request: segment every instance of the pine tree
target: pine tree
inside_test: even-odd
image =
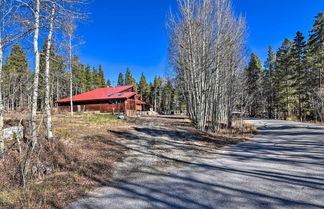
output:
[[[102,65],[99,65],[98,80],[98,84],[99,88],[103,88],[106,87],[105,80],[104,72],[102,68]]]
[[[261,62],[257,55],[253,53],[252,53],[248,67],[246,69],[246,75],[247,77],[246,82],[247,92],[251,100],[249,107],[249,116],[251,117],[255,117],[259,111],[261,107],[260,101],[261,97],[261,87],[262,71]]]
[[[174,89],[170,78],[168,78],[163,88],[162,92],[163,96],[161,102],[161,111],[166,113],[168,114],[172,114],[170,113],[174,112],[175,100],[175,91]]]
[[[26,82],[29,76],[29,72],[26,54],[19,44],[14,44],[10,53],[6,61],[6,64],[4,68],[4,89],[5,91],[4,96],[8,98],[6,103],[9,107],[9,102],[11,103],[11,107],[13,110],[16,106],[25,104],[26,99],[25,98],[27,93],[26,90]],[[17,93],[16,89],[20,89]],[[3,100],[6,102],[6,99]]]
[[[133,77],[129,68],[126,69],[125,78],[125,85],[135,85],[136,83],[135,78]]]
[[[121,86],[125,85],[124,81],[124,77],[123,73],[120,72],[118,77],[118,81],[117,85],[120,86]]]
[[[76,89],[75,95],[76,94],[82,93],[86,92],[86,83],[85,72],[84,65],[80,62],[78,57],[77,56],[73,56],[72,61],[73,62],[72,69],[72,73],[74,76],[74,82],[73,82]]]
[[[93,66],[92,75],[92,80],[93,82],[92,89],[95,89],[99,87],[99,77],[97,69],[94,67]]]
[[[292,82],[293,95],[292,96],[294,97],[297,104],[296,106],[297,108],[296,112],[299,120],[303,120],[303,115],[305,111],[304,109],[303,111],[304,106],[303,105],[306,100],[307,88],[307,73],[305,65],[305,51],[306,43],[302,34],[302,33],[298,31],[295,38],[292,46],[291,53],[290,63],[292,70],[291,74],[292,74],[291,78],[290,78]]]
[[[276,54],[276,66],[274,76],[274,84],[276,97],[275,100],[277,107],[278,111],[283,113],[283,118],[286,119],[291,115],[291,111],[295,108],[294,105],[292,96],[292,90],[291,85],[292,87],[291,76],[291,65],[290,61],[291,57],[292,42],[288,39],[286,38]]]
[[[306,63],[308,71],[308,87],[310,88],[308,91],[310,95],[312,101],[310,105],[311,113],[312,118],[317,120],[324,121],[324,101],[323,97],[324,93],[324,12],[320,12],[315,18],[312,30],[310,31],[310,35],[309,39],[307,43],[306,58]]]
[[[107,88],[108,87],[111,87],[111,80],[109,78],[106,83]]]
[[[150,89],[148,84],[144,75],[144,73],[142,73],[138,87],[139,94],[142,96],[143,100],[148,101],[149,99],[150,93]]]
[[[157,76],[154,78],[154,82],[153,87],[154,89],[152,93],[154,99],[153,100],[154,107],[154,111],[156,111],[160,112],[162,92],[162,78]]]
[[[85,91],[88,91],[93,90],[93,81],[91,72],[90,67],[88,64],[87,67],[85,69]]]
[[[311,31],[310,32],[310,36],[307,45],[307,61],[310,66],[313,75],[312,78],[312,84],[313,82],[315,87],[323,87],[324,89],[324,12],[320,12],[315,18],[313,27]]]
[[[268,115],[269,118],[273,118],[274,117],[273,113],[274,109],[274,98],[275,96],[273,86],[274,85],[273,76],[275,65],[276,57],[275,59],[275,54],[273,50],[272,46],[269,46],[268,51],[268,56],[264,66],[265,67],[264,74],[264,81],[263,83],[264,95],[266,98],[267,107]]]

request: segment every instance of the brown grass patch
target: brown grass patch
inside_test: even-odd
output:
[[[47,142],[45,139],[45,127],[41,122],[40,126],[39,143],[36,149],[32,167],[31,180],[29,185],[25,188],[21,188],[21,170],[19,165],[21,161],[21,155],[24,155],[27,149],[27,141],[21,141],[23,153],[19,153],[15,140],[6,140],[6,146],[7,154],[4,161],[0,161],[0,208],[22,208],[26,209],[37,208],[61,208],[65,206],[74,199],[81,196],[92,189],[105,183],[113,173],[113,167],[115,163],[122,160],[126,151],[125,147],[116,143],[110,143],[112,137],[117,138],[107,131],[107,129],[116,129],[128,125],[123,121],[117,120],[116,116],[105,114],[77,114],[73,117],[67,114],[59,114],[53,116],[53,120],[54,134],[56,139],[54,143]],[[7,126],[18,125],[20,118],[27,116],[16,114],[10,115],[6,115]]]
[[[19,153],[16,140],[6,141],[7,153],[5,160],[0,163],[0,208],[22,208],[26,209],[37,208],[61,208],[65,206],[75,199],[85,194],[92,189],[106,183],[112,175],[114,171],[114,165],[125,157],[125,153],[127,149],[123,144],[127,143],[127,139],[113,133],[116,132],[126,133],[130,126],[145,125],[145,118],[137,119],[131,119],[128,123],[116,119],[116,117],[108,114],[75,114],[73,118],[68,114],[58,114],[53,116],[53,124],[56,141],[52,143],[45,141],[45,128],[43,124],[39,122],[40,126],[39,145],[35,153],[33,166],[34,166],[31,183],[25,188],[21,188],[21,179],[19,163],[21,162],[21,156],[25,153]],[[218,134],[212,133],[200,132],[195,129],[188,118],[182,117],[155,117],[150,119],[154,120],[154,125],[160,125],[178,130],[183,130],[190,133],[193,137],[192,146],[197,142],[206,146],[198,146],[213,149],[245,141],[256,133],[256,129],[253,125],[246,123],[241,127],[239,122],[235,122],[231,130],[222,129]],[[17,125],[22,117],[28,121],[28,115],[20,115],[16,113],[12,115],[6,115],[6,119],[8,126]],[[22,150],[26,152],[28,145],[27,140],[21,142]],[[40,114],[38,118],[43,118]],[[202,151],[200,148],[196,151]]]

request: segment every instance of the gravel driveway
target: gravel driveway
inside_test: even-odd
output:
[[[193,151],[187,146],[192,146],[190,139],[173,142],[168,141],[178,135],[167,134],[167,130],[151,130],[157,128],[147,124],[147,129],[139,129],[129,133],[138,136],[130,146],[132,154],[118,170],[118,175],[131,178],[120,178],[118,184],[101,188],[89,194],[89,196],[72,204],[68,208],[150,208],[272,208],[324,208],[324,127],[286,121],[266,120],[252,120],[251,122],[258,126],[260,133],[252,140],[224,148],[218,153],[207,150],[204,154],[197,155],[198,152]],[[158,144],[161,140],[155,142],[154,137],[164,137],[165,145]],[[140,154],[143,146],[147,146],[148,154]],[[166,163],[174,163],[174,166],[162,166]],[[156,172],[150,168],[158,166]],[[158,163],[162,159],[167,160],[163,163]],[[180,167],[181,162],[187,166]],[[204,146],[198,144],[199,149]],[[125,169],[128,165],[132,169]],[[159,154],[162,145],[163,151]],[[132,171],[130,175],[127,171]]]

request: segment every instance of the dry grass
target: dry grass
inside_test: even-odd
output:
[[[127,127],[127,123],[116,119],[118,117],[107,114],[77,114],[73,117],[67,114],[60,114],[53,117],[54,134],[57,140],[53,143],[46,142],[44,135],[45,129],[41,122],[40,130],[39,145],[36,152],[39,163],[34,165],[38,172],[33,173],[31,183],[25,188],[21,188],[21,177],[19,167],[20,159],[20,155],[17,148],[17,144],[13,141],[6,141],[8,156],[7,154],[5,161],[0,162],[0,208],[22,208],[26,209],[43,208],[61,208],[65,206],[75,198],[79,197],[89,191],[93,188],[103,184],[113,174],[113,167],[115,163],[122,160],[126,151],[125,147],[114,143],[109,143],[110,139],[114,136],[106,130]],[[17,125],[20,118],[25,116],[22,115],[16,114],[6,116],[7,126]],[[23,150],[27,150],[26,142],[21,143]]]
[[[16,141],[6,141],[8,154],[5,161],[0,162],[0,209],[19,208],[29,209],[40,208],[61,208],[65,206],[75,199],[85,194],[94,188],[106,183],[112,175],[114,171],[114,165],[118,162],[122,161],[125,156],[127,149],[124,145],[128,142],[123,137],[119,137],[111,131],[126,132],[131,127],[136,127],[136,121],[132,120],[128,122],[117,120],[116,116],[105,114],[75,114],[73,118],[68,114],[58,114],[53,116],[53,124],[56,140],[53,144],[45,140],[45,127],[40,121],[40,127],[39,146],[37,150],[37,163],[35,165],[37,172],[33,173],[33,178],[30,184],[25,188],[21,188],[20,183],[21,179],[19,165],[21,157],[18,150]],[[160,117],[155,119],[155,124],[159,124],[176,129],[182,129],[192,134],[197,142],[207,146],[204,147],[217,148],[247,140],[256,133],[255,127],[250,124],[244,123],[243,128],[239,128],[239,123],[235,122],[232,131],[223,130],[218,134],[200,132],[193,128],[190,120],[184,117]],[[21,118],[28,119],[28,115],[22,115],[15,113],[11,115],[6,115],[7,126],[16,125]],[[22,149],[27,151],[27,144],[25,140],[22,143]],[[143,126],[143,118],[139,123]],[[52,169],[47,172],[46,168]]]
[[[175,129],[185,131],[190,133],[194,137],[194,141],[206,145],[203,147],[207,147],[211,149],[217,149],[222,147],[231,145],[239,143],[248,140],[256,135],[257,131],[256,127],[252,124],[244,121],[242,122],[239,120],[233,122],[232,129],[221,129],[218,133],[208,132],[203,132],[199,131],[193,127],[191,120],[189,120],[187,116],[163,116],[156,117],[146,117],[148,123],[154,122],[156,124],[167,127],[171,129]],[[145,118],[141,118],[143,119],[136,121],[132,121],[136,123],[141,124]]]

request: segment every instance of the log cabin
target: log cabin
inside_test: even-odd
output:
[[[76,95],[72,97],[73,105],[73,112],[95,112],[108,113],[123,112],[128,115],[133,114],[137,111],[142,111],[148,109],[149,104],[141,100],[139,95],[134,91],[134,85],[126,85],[128,86],[107,87],[103,88],[99,88],[91,91]],[[59,112],[66,112],[70,111],[70,97],[63,99],[54,102],[57,104]]]

